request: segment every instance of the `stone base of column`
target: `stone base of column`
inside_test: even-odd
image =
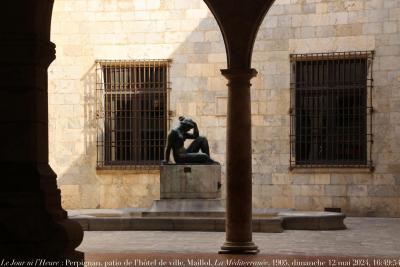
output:
[[[61,262],[67,260],[78,262],[83,261],[84,254],[74,249],[79,246],[83,238],[83,230],[79,223],[72,220],[68,219],[66,211],[62,209],[60,192],[57,188],[56,183],[56,175],[47,164],[0,164],[4,177],[14,177],[11,179],[5,180],[2,189],[7,189],[11,191],[5,192],[0,189],[0,205],[1,209],[0,218],[0,244],[1,258],[28,260],[39,259],[43,259]],[[17,181],[21,184],[18,189],[16,185]]]
[[[74,250],[82,240],[82,231],[81,227],[77,222],[68,219],[54,218],[48,214],[41,204],[41,193],[0,193],[0,204],[7,205],[7,213],[0,214],[0,226],[2,234],[0,238],[1,259],[29,260],[42,259],[62,262],[68,260],[76,262],[84,261],[84,253]]]
[[[258,248],[254,243],[255,242],[232,242],[226,241],[221,248],[221,250],[217,253],[222,254],[252,254],[254,255],[259,253],[259,249]]]

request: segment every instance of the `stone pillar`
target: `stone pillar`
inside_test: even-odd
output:
[[[227,194],[226,198],[226,241],[221,248],[220,253],[258,253],[257,247],[252,240],[252,159],[251,136],[251,117],[250,80],[257,75],[256,69],[227,69],[220,72],[228,79],[228,99],[227,128],[226,179]]]
[[[50,25],[53,0],[22,0],[20,1],[8,1],[2,6],[0,19],[2,23],[0,27],[0,75],[1,79],[0,88],[0,138],[2,148],[0,154],[1,181],[0,192],[0,226],[1,230],[0,245],[1,256],[6,258],[23,259],[38,258],[56,260],[83,260],[83,254],[74,250],[82,242],[83,232],[79,224],[68,219],[66,211],[62,209],[60,191],[57,187],[56,175],[48,163],[48,118],[47,69],[49,65],[55,58],[55,45],[50,42]]]

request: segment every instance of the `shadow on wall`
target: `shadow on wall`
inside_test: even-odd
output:
[[[99,184],[96,175],[96,117],[95,94],[96,80],[95,65],[93,64],[85,73],[80,80],[83,87],[83,109],[77,109],[84,113],[83,114],[84,118],[82,131],[83,143],[75,145],[82,145],[84,149],[78,149],[78,151],[82,151],[79,156],[69,163],[66,162],[69,166],[61,177],[58,177],[58,185],[61,189],[62,193],[62,199],[63,207],[68,209],[73,208],[99,208]],[[72,119],[78,120],[80,119],[76,117]]]

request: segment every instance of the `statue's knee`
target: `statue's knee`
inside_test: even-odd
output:
[[[198,139],[203,142],[207,142],[208,141],[206,137],[202,136],[199,136]]]

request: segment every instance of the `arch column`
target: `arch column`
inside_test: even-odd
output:
[[[51,13],[53,4],[53,0],[22,0],[20,1],[8,1],[2,6],[0,18],[1,22],[0,31],[0,125],[1,129],[0,134],[1,145],[0,160],[1,175],[0,202],[1,211],[0,218],[1,235],[0,240],[1,257],[20,259],[26,259],[37,258],[59,260],[69,259],[76,260],[83,260],[83,254],[74,250],[82,242],[83,232],[79,224],[67,218],[67,212],[62,209],[60,191],[57,187],[56,175],[49,165],[48,160],[48,97],[47,88],[48,84],[47,69],[50,64],[55,58],[55,45],[50,42],[50,31]]]
[[[226,184],[227,188],[226,203],[226,242],[222,245],[220,253],[258,253],[258,249],[252,240],[252,160],[251,137],[251,116],[250,79],[258,74],[256,70],[251,68],[251,59],[254,42],[260,25],[274,0],[204,0],[217,21],[223,36],[227,55],[228,68],[220,71],[228,80],[227,140],[226,169]]]
[[[227,192],[226,199],[226,240],[221,248],[223,252],[234,252],[257,253],[258,249],[252,240],[252,162],[251,139],[251,121],[250,80],[257,75],[256,69],[227,69],[221,71],[223,76],[228,79],[227,136],[226,171],[227,178],[226,185]]]

